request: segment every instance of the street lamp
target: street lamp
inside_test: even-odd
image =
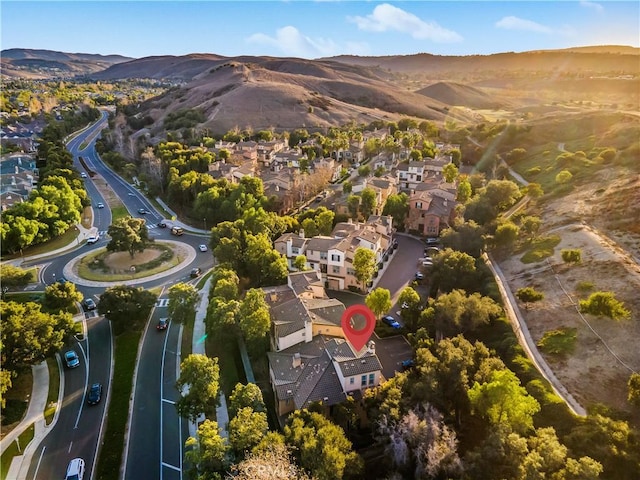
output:
[[[204,225],[204,230],[208,229],[207,228],[206,223],[206,218],[203,219]]]

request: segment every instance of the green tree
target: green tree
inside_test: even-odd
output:
[[[386,312],[390,309],[392,305],[391,300],[390,291],[386,289],[382,288],[376,288],[367,295],[365,299],[365,303],[370,310],[378,317],[382,316]]]
[[[476,263],[474,258],[466,253],[453,250],[447,248],[434,258],[434,265],[431,272],[432,289],[434,293],[438,290],[444,292],[448,292],[456,288],[462,288],[468,292],[475,291],[477,284],[477,276]]]
[[[472,220],[456,224],[452,227],[447,228],[442,231],[440,238],[442,245],[446,248],[466,253],[475,258],[479,258],[483,250],[485,241],[484,239],[485,229]]]
[[[519,227],[512,222],[506,221],[499,224],[497,227],[493,237],[493,243],[496,248],[508,251],[512,249],[518,239]]]
[[[176,408],[180,416],[187,418],[191,421],[195,421],[201,414],[210,414],[216,406],[219,387],[219,367],[217,358],[210,358],[202,354],[191,354],[180,364],[180,375],[176,382],[176,388],[180,393],[180,397],[176,404]]]
[[[534,199],[536,199],[540,197],[544,194],[544,192],[540,184],[532,182],[526,187],[526,191],[529,196]]]
[[[347,204],[350,215],[352,219],[357,220],[359,216],[360,210],[360,195],[348,195]]]
[[[302,271],[307,270],[307,260],[305,255],[299,255],[297,256],[296,256],[293,263],[293,267],[299,271]]]
[[[34,281],[33,274],[32,272],[7,263],[7,264],[0,264],[0,277],[2,280],[2,286],[6,287],[25,286],[29,283]]]
[[[307,470],[319,480],[341,480],[345,475],[356,478],[360,475],[363,469],[363,463],[359,455],[352,450],[352,444],[346,437],[342,429],[320,414],[303,409],[294,411],[289,417],[284,428],[285,443],[293,449],[294,455],[299,465]]]
[[[232,448],[238,456],[243,457],[257,445],[268,430],[268,425],[266,413],[253,411],[250,407],[243,407],[237,411],[236,415],[229,421],[229,441]]]
[[[344,194],[351,194],[353,186],[352,183],[348,180],[343,183],[343,187],[342,189]]]
[[[59,282],[55,282],[45,288],[45,293],[43,301],[43,306],[50,311],[65,311],[74,312],[75,304],[83,299],[82,293],[77,290],[75,284],[71,282],[67,282],[63,283]]]
[[[271,319],[268,305],[265,300],[265,292],[261,289],[251,289],[247,291],[239,309],[239,327],[246,341],[253,346],[259,345],[269,331],[271,324]]]
[[[451,336],[471,331],[480,326],[488,323],[502,314],[502,308],[490,298],[482,296],[477,292],[467,296],[464,290],[455,289],[448,293],[443,293],[429,303],[429,308],[423,313],[422,318],[427,321],[432,320],[437,333],[447,336]]]
[[[252,383],[243,384],[237,383],[229,398],[228,404],[229,414],[231,417],[235,417],[237,412],[244,407],[249,407],[255,412],[263,412],[266,410],[261,390],[256,384]]]
[[[108,229],[108,235],[112,238],[106,247],[108,251],[124,251],[128,252],[133,259],[136,252],[142,252],[151,241],[148,236],[148,230],[143,219],[129,217],[125,217],[115,221]]]
[[[406,305],[406,308],[401,308],[401,315],[405,325],[408,329],[414,331],[416,330],[421,309],[421,298],[417,291],[408,285],[402,291],[397,302],[402,305]]]
[[[409,211],[409,206],[408,202],[409,198],[406,193],[402,192],[398,194],[393,194],[388,196],[382,212],[383,215],[391,215],[393,218],[393,223],[396,228],[404,230],[404,223]]]
[[[516,297],[528,307],[529,304],[542,300],[544,298],[544,294],[538,291],[531,287],[525,287],[519,288],[516,292]]]
[[[318,235],[318,230],[316,222],[314,218],[306,218],[301,222],[301,226],[304,231],[304,235],[308,238],[314,237]]]
[[[98,305],[98,313],[107,317],[112,323],[116,335],[122,332],[127,328],[135,329],[141,326],[143,322],[147,320],[151,311],[157,300],[157,295],[140,287],[121,285],[107,288],[100,298]]]
[[[33,302],[21,303],[0,300],[0,316],[2,320],[2,327],[0,331],[0,344],[2,348],[0,352],[1,368],[16,372],[28,368],[41,362],[55,353],[71,338],[74,332],[74,323],[71,315],[67,313],[49,314],[42,312],[39,305]]]
[[[481,416],[485,418],[492,424],[496,426],[506,424],[516,432],[525,433],[533,428],[533,415],[540,410],[540,405],[534,398],[529,395],[524,387],[520,386],[520,381],[512,371],[506,369],[492,372],[488,381],[481,384],[476,382],[468,392],[469,398],[473,408]]]
[[[458,185],[457,192],[456,200],[463,204],[467,202],[471,197],[472,193],[472,188],[470,183],[466,177],[461,179]]]
[[[168,313],[172,321],[179,323],[186,323],[195,318],[196,307],[200,299],[198,292],[193,285],[180,282],[170,287],[168,294],[169,301],[168,306]]]
[[[627,384],[628,388],[628,400],[633,406],[640,407],[640,373],[632,373],[629,379]]]
[[[375,212],[378,206],[377,203],[377,195],[375,190],[367,186],[361,193],[360,200],[360,209],[363,216],[366,219]]]
[[[211,279],[210,297],[221,297],[226,301],[234,300],[238,299],[239,287],[239,280],[237,274],[233,270],[219,266],[214,268]]]
[[[535,237],[541,226],[541,221],[539,217],[535,216],[526,216],[520,219],[520,230],[525,233],[531,238]]]
[[[443,167],[443,169],[442,173],[444,178],[447,183],[451,183],[454,182],[458,175],[458,169],[454,163],[449,163]]]
[[[315,221],[317,226],[319,235],[329,236],[333,228],[333,224],[335,217],[335,212],[328,210],[324,210],[315,217]]]
[[[220,480],[228,465],[227,459],[228,445],[224,438],[220,434],[220,429],[215,421],[206,419],[198,426],[197,437],[189,437],[185,444],[186,449],[185,456],[190,466],[191,478],[198,480]]]
[[[356,279],[362,284],[362,290],[366,290],[367,283],[371,281],[376,267],[376,260],[374,252],[365,248],[360,247],[356,249],[353,260],[353,267]]]
[[[613,292],[606,292],[600,291],[591,294],[587,300],[579,300],[579,306],[580,312],[598,316],[605,316],[615,320],[625,319],[629,318],[631,314],[630,311],[624,308],[624,304],[616,299]]]
[[[10,390],[12,386],[12,372],[4,369],[0,369],[0,408],[5,409],[6,405],[6,392]]]
[[[563,249],[560,251],[562,260],[566,263],[572,264],[576,264],[581,262],[581,253],[582,253],[580,249]]]

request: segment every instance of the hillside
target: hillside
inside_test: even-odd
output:
[[[101,71],[114,64],[130,60],[130,58],[119,55],[104,55],[80,53],[67,53],[49,50],[15,49],[7,49],[0,52],[1,76],[11,78],[47,79],[52,78],[81,76]]]
[[[484,91],[480,88],[469,86],[454,82],[438,82],[415,92],[451,106],[457,105],[475,109],[503,109],[507,108],[512,104],[508,100],[500,98],[498,95],[491,94]]]

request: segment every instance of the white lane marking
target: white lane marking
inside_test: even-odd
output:
[[[168,340],[171,327],[171,323],[169,323],[166,334],[164,338],[162,354],[160,374],[160,399],[162,403],[164,396],[164,387],[163,376],[165,364],[165,360]],[[160,445],[160,455],[159,457],[162,466],[164,464],[163,459],[163,437],[162,433],[159,435]],[[160,432],[164,431],[163,422],[163,409],[161,405],[160,412]],[[160,470],[160,480],[164,479],[163,478],[162,467]]]
[[[161,466],[163,466],[172,469],[176,471],[181,471],[181,469],[180,468],[164,462],[161,462]]]
[[[46,447],[45,445],[42,449],[42,450],[37,463],[33,478],[35,479],[37,478],[37,474],[44,454]]]
[[[162,399],[161,401],[164,403],[168,403],[174,405],[175,405],[176,402],[168,399]]]
[[[103,431],[106,419],[107,407],[104,407],[97,441],[97,445],[94,451],[94,456],[92,464],[92,469],[90,477],[91,479],[95,478],[95,473],[97,466],[97,461],[100,448],[100,444],[103,439]],[[105,400],[107,406],[110,395],[111,381],[113,373],[114,360],[113,355],[113,336],[111,326],[111,322],[108,322],[109,328],[110,357],[111,357],[110,367],[109,374],[109,379],[107,387],[107,394]]]
[[[69,446],[68,453],[70,453],[72,448],[73,442],[74,441],[72,441]]]
[[[77,429],[79,424],[80,418],[84,407],[89,377],[89,370],[88,347],[88,341],[87,344],[87,351],[86,355],[84,349],[80,343],[78,343],[84,358],[86,367],[85,370],[85,385],[83,389],[83,393],[80,407],[74,427],[74,429]]]

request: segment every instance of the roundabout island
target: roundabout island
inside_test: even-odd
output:
[[[65,278],[77,284],[87,286],[132,285],[143,283],[170,275],[179,271],[191,263],[197,256],[196,250],[188,244],[169,240],[163,240],[150,243],[142,252],[135,252],[133,256],[127,251],[107,251],[106,247],[93,250],[77,257],[65,265],[63,272]]]

